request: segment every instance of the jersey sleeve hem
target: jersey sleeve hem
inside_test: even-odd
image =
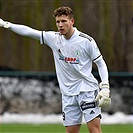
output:
[[[102,58],[102,55],[100,55],[91,61],[96,62]]]
[[[44,35],[42,30],[40,38],[40,44],[45,44]]]

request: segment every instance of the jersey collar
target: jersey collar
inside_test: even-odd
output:
[[[70,39],[68,39],[68,40],[64,38],[64,35],[63,38],[66,42],[73,40],[76,36],[79,36],[79,32],[76,27],[72,27],[74,28],[74,32]]]

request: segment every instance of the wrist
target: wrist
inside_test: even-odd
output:
[[[102,91],[110,93],[110,89],[108,88],[102,88],[101,91],[104,92]]]
[[[4,22],[3,27],[6,28],[10,28],[10,22]]]
[[[101,89],[105,88],[103,89],[109,89],[110,87],[108,82],[102,82],[99,84],[99,88]]]

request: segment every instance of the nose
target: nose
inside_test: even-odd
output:
[[[62,27],[62,22],[60,22],[58,23],[59,27]]]

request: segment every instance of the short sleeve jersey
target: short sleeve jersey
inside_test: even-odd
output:
[[[94,90],[98,89],[98,83],[96,79],[94,77],[91,72],[92,70],[92,62],[98,60],[102,57],[96,43],[93,38],[79,31],[75,28],[73,29],[75,29],[74,33],[70,39],[66,40],[62,34],[61,36],[59,32],[47,31],[49,32],[43,31],[41,36],[40,39],[41,44],[46,44],[52,49],[54,57],[56,71],[57,77],[59,84],[60,89],[63,94],[68,96],[77,95],[81,92],[93,91]]]

